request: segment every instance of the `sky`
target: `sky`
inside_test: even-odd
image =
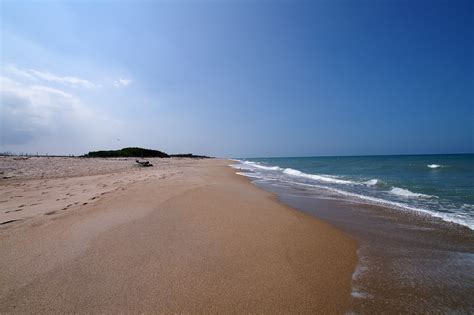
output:
[[[474,153],[474,1],[353,0],[289,1],[34,1],[0,1],[0,152],[54,154],[83,154],[89,151],[136,146],[160,150],[170,153],[191,153],[225,157],[251,157],[452,153]]]

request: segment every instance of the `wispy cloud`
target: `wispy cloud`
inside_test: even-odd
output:
[[[114,85],[117,87],[124,87],[130,85],[132,82],[132,80],[124,78],[120,78],[114,81]]]
[[[15,67],[17,66],[10,65],[5,67],[5,71],[18,77],[26,78],[27,79],[32,80],[36,80],[36,78],[26,70]]]
[[[100,86],[95,84],[88,80],[72,76],[60,76],[46,71],[41,71],[33,69],[26,69],[17,67],[13,65],[8,65],[5,70],[9,73],[19,77],[25,78],[31,80],[38,80],[51,82],[58,83],[69,86],[75,87],[92,88]]]
[[[1,105],[0,130],[0,142],[2,149],[15,151],[22,150],[31,152],[35,151],[43,152],[75,152],[79,149],[85,150],[96,145],[100,142],[106,143],[116,137],[115,133],[121,123],[111,117],[99,113],[90,106],[86,105],[78,97],[60,89],[34,83],[30,84],[18,81],[8,77],[0,76],[0,101]]]

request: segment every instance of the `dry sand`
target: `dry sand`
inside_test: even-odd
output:
[[[351,276],[356,264],[356,244],[351,238],[327,224],[278,203],[273,195],[257,188],[244,177],[236,175],[225,160],[151,159],[154,168],[135,168],[131,160],[55,158],[31,158],[27,160],[16,160],[0,157],[0,170],[4,173],[0,185],[0,222],[16,221],[0,225],[0,312],[127,312],[204,313],[215,312],[252,313],[299,312],[314,313],[343,313],[350,306]]]

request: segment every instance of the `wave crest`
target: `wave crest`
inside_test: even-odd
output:
[[[373,179],[369,180],[363,183],[366,185],[369,186],[374,186],[380,183],[381,182],[377,179]]]
[[[288,168],[287,168],[283,170],[283,173],[293,176],[302,177],[315,180],[333,183],[342,184],[353,184],[355,183],[351,181],[338,179],[319,175],[309,174],[293,169],[289,168]]]
[[[281,168],[277,166],[266,166],[259,164],[255,162],[248,161],[244,161],[243,164],[246,164],[251,166],[254,167],[266,170],[281,170]]]
[[[411,192],[410,190],[405,189],[397,187],[392,187],[392,188],[389,192],[392,194],[404,197],[415,198],[429,198],[434,197],[429,195],[424,194]]]

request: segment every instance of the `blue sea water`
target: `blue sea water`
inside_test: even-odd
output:
[[[315,157],[261,158],[239,159],[240,164],[236,168],[243,170],[240,174],[259,179],[258,180],[310,188],[324,189],[348,198],[352,198],[395,208],[406,211],[416,211],[451,222],[457,223],[474,229],[474,154],[460,154],[456,155],[424,155]]]

